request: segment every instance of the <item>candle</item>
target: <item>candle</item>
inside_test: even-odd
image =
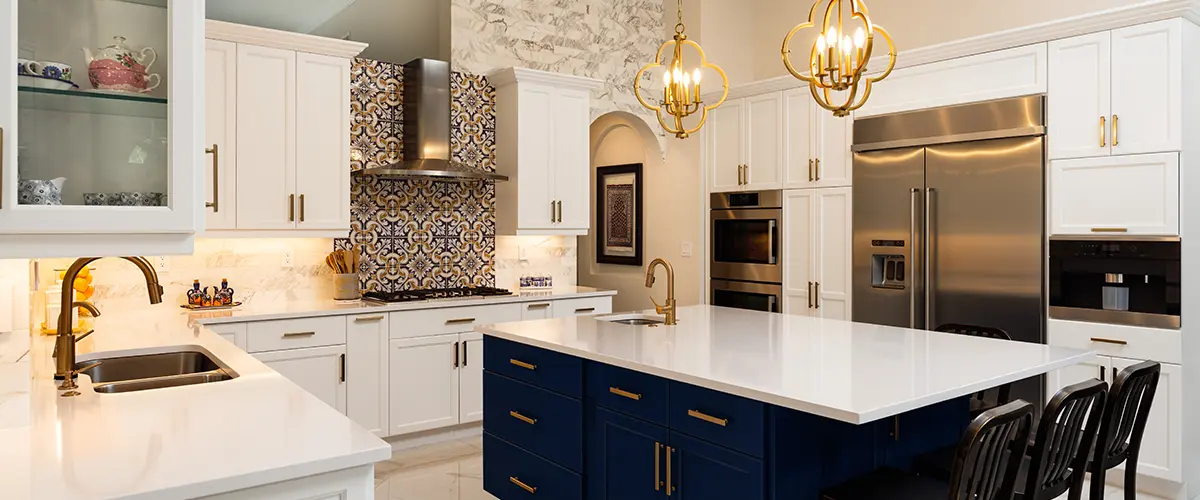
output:
[[[700,68],[696,68],[693,73],[693,80],[695,84],[694,95],[694,102],[698,104],[701,102],[700,93],[701,95],[700,87],[701,75]]]

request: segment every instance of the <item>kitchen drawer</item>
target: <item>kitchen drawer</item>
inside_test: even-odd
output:
[[[247,329],[247,351],[251,353],[291,349],[346,344],[346,325],[344,316],[327,316],[321,317],[255,322],[249,323]]]
[[[588,362],[586,368],[586,393],[588,401],[597,405],[649,421],[663,426],[667,426],[668,383],[666,379],[597,362]]]
[[[606,296],[604,297],[596,297],[558,300],[554,302],[553,308],[555,317],[568,317],[581,315],[600,314],[611,313],[611,297]]]
[[[497,304],[495,305],[484,305],[403,311],[390,313],[389,324],[390,339],[396,339],[445,334],[471,332],[476,326],[485,324],[521,321],[521,308],[519,304]]]
[[[542,498],[558,500],[582,499],[583,485],[581,476],[505,441],[485,431],[483,437],[484,455],[483,487],[486,491],[500,500],[514,500],[532,498]]]
[[[1182,364],[1180,330],[1141,327],[1050,319],[1048,323],[1048,344],[1052,346],[1094,350],[1101,354],[1139,360],[1152,360],[1164,363]]]
[[[583,461],[583,422],[582,403],[577,400],[492,373],[487,371],[484,375],[484,430],[571,470],[582,471]]]
[[[578,399],[582,397],[583,389],[583,361],[579,358],[490,336],[484,336],[484,369],[493,372]]]
[[[671,429],[759,458],[764,457],[765,439],[765,405],[761,402],[670,380],[669,391],[668,422]]]

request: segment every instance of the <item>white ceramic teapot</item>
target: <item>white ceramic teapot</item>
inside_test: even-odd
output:
[[[83,48],[88,66],[89,80],[95,89],[120,90],[135,92],[146,92],[158,86],[160,77],[156,74],[149,74],[148,69],[157,60],[157,53],[149,46],[136,53],[126,46],[124,37],[116,36],[113,44],[99,49],[95,53],[89,48]],[[153,85],[149,85],[151,80],[155,80]]]

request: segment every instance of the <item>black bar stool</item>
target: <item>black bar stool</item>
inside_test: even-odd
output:
[[[1091,466],[1092,474],[1090,500],[1102,500],[1104,496],[1105,477],[1106,471],[1125,462],[1125,500],[1134,500],[1136,492],[1137,464],[1144,432],[1161,373],[1161,364],[1151,361],[1146,361],[1125,368],[1114,378],[1110,396],[1106,404]]]
[[[1069,491],[1069,500],[1080,500],[1082,496],[1086,471],[1099,430],[1107,392],[1107,383],[1094,379],[1062,388],[1052,397],[1041,417],[1032,446],[1022,464],[1019,485],[1014,498],[1018,500],[1052,500]]]
[[[970,402],[970,410],[973,417],[986,410],[1006,404],[1010,401],[1011,384],[1005,384],[999,387],[978,392],[972,395]],[[952,323],[947,323],[936,327],[935,331],[941,332],[1012,341],[1011,337],[1005,330],[992,327]]]
[[[953,500],[1011,500],[1021,460],[1027,445],[1032,420],[1033,406],[1027,402],[1019,400],[1000,407],[985,411],[973,420],[956,448],[951,479],[948,483],[886,467],[822,491],[821,500],[928,500],[942,498]]]

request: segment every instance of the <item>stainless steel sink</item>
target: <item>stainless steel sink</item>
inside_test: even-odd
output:
[[[661,316],[650,315],[646,314],[635,313],[633,314],[621,314],[604,316],[600,316],[596,318],[598,320],[627,325],[638,326],[656,326],[664,323],[666,319]]]
[[[206,354],[198,351],[178,351],[153,354],[113,357],[81,361],[76,364],[77,369],[99,361],[99,364],[78,372],[90,376],[95,391],[101,393],[117,393],[216,382],[234,378]]]

